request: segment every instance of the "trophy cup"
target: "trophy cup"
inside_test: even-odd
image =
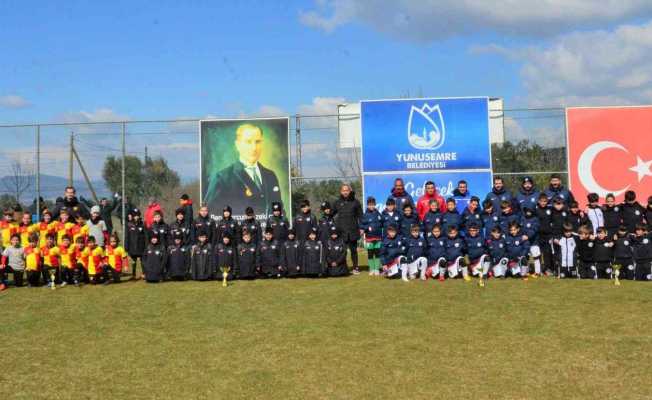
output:
[[[613,268],[614,286],[620,286],[621,284],[619,279],[620,271],[622,267],[620,264],[615,264],[614,263]]]
[[[223,266],[222,268],[221,266],[222,276],[222,287],[227,287],[227,278],[229,273],[231,269],[231,267],[227,266]]]
[[[56,277],[56,273],[55,269],[50,269],[49,272],[50,279],[51,285],[51,289],[54,290],[56,289],[55,279]]]

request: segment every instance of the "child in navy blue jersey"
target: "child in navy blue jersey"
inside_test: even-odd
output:
[[[479,203],[480,201],[478,197],[472,196],[467,207],[464,210],[461,217],[461,229],[466,233],[470,224],[475,224],[481,227],[482,224],[481,211],[479,207]]]
[[[376,208],[376,201],[374,197],[368,197],[367,202],[367,208],[360,220],[360,231],[364,241],[364,245],[367,251],[368,257],[369,275],[379,275],[380,267],[380,261],[378,257],[382,243],[382,238],[383,220],[382,216]]]
[[[521,217],[521,221],[520,223],[522,232],[530,244],[530,248],[529,255],[532,261],[534,269],[533,277],[538,277],[542,274],[541,264],[542,266],[541,257],[541,251],[539,245],[538,232],[539,234],[539,220],[532,208],[524,208]]]
[[[442,234],[442,229],[440,225],[437,224],[433,226],[431,231],[427,236],[427,248],[428,268],[426,274],[426,278],[433,278],[437,277],[441,281],[445,280],[446,268],[446,247],[445,249],[446,238]]]
[[[530,245],[528,240],[523,238],[518,222],[514,221],[509,226],[509,234],[505,237],[506,255],[509,261],[509,271],[513,277],[521,277],[525,280],[527,280],[529,275],[529,267],[527,258],[529,251]]]
[[[481,212],[481,216],[483,231],[483,236],[488,238],[494,227],[499,225],[499,216],[494,212],[493,208],[493,204],[490,199],[483,201],[483,211]]]
[[[474,276],[478,276],[482,275],[483,277],[488,274],[490,265],[487,255],[484,238],[480,234],[480,227],[478,223],[472,220],[467,226],[467,233],[465,237],[465,243],[468,268]]]
[[[491,231],[490,237],[486,242],[486,246],[491,262],[490,276],[499,277],[505,277],[507,269],[508,261],[506,253],[505,239],[499,226],[494,226]]]
[[[389,225],[387,229],[387,233],[383,241],[380,251],[380,258],[383,270],[383,274],[388,278],[398,278],[400,270],[400,262],[405,250],[402,238],[398,235],[396,227],[393,225]]]
[[[446,203],[447,211],[443,214],[442,219],[442,226],[445,232],[449,232],[449,228],[453,226],[457,228],[456,230],[459,231],[461,225],[462,219],[456,207],[455,199],[451,198],[448,198]]]
[[[634,231],[635,235],[632,241],[632,245],[635,264],[635,279],[638,280],[648,281],[652,280],[652,241],[645,225],[641,224],[637,224]]]
[[[387,231],[390,225],[393,225],[398,228],[401,224],[401,217],[400,213],[396,209],[396,201],[392,198],[388,198],[384,209],[381,215],[383,219],[383,237],[387,236]]]
[[[403,212],[402,217],[400,223],[400,235],[404,238],[410,237],[411,228],[416,225],[421,230],[421,223],[417,215],[414,211],[412,204],[406,202],[403,207]]]
[[[423,226],[425,234],[429,234],[432,232],[432,228],[436,225],[441,224],[443,215],[440,211],[438,201],[435,199],[431,199],[429,203],[429,209],[424,216],[423,221]]]
[[[461,273],[465,281],[470,281],[471,279],[468,275],[468,267],[465,262],[464,257],[466,252],[464,239],[459,235],[458,227],[455,225],[450,225],[448,228],[447,238],[445,242],[445,256],[447,263],[448,276],[451,278],[455,278]]]
[[[423,281],[427,278],[425,275],[428,264],[427,256],[426,241],[421,234],[420,226],[414,224],[411,228],[409,237],[403,240],[405,248],[405,253],[401,265],[401,273],[403,281],[407,281],[410,279],[415,279],[418,273]]]
[[[502,232],[508,232],[511,224],[515,222],[519,223],[521,218],[520,214],[514,211],[511,202],[507,201],[501,201],[501,212],[499,218],[499,222]]]
[[[613,267],[619,270],[619,274],[623,279],[633,280],[635,277],[634,273],[635,269],[633,256],[632,239],[632,235],[628,233],[627,229],[624,225],[618,228],[614,244],[614,260]],[[609,230],[605,227],[606,228],[609,235]]]
[[[612,269],[614,243],[613,238],[608,238],[606,228],[602,227],[597,229],[594,242],[593,255],[593,260],[595,264],[596,270],[595,278],[603,279],[607,278],[611,279],[613,270]]]

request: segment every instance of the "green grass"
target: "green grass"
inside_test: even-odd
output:
[[[527,399],[650,399],[652,364],[652,284],[626,281],[619,288],[606,281],[558,281],[554,279],[491,281],[485,289],[461,281],[405,283],[363,276],[339,279],[236,282],[226,289],[216,282],[191,282],[150,285],[136,281],[107,287],[10,289],[0,294],[1,319],[0,330],[4,346],[0,379],[0,399],[124,399],[139,398],[188,399],[233,399],[378,398]]]

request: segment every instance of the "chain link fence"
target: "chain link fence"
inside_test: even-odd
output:
[[[94,205],[102,198],[113,199],[115,194],[121,195],[126,206],[143,207],[149,197],[157,197],[168,215],[177,207],[180,195],[186,193],[197,201],[199,197],[199,119],[178,119],[157,121],[79,122],[48,124],[0,125],[4,145],[0,153],[0,205],[4,208],[19,204],[36,214],[45,206],[50,206],[68,185],[76,186],[78,197]],[[554,172],[567,176],[565,117],[564,108],[514,109],[492,110],[492,117],[502,121],[503,133],[492,145],[494,174],[501,175],[512,190],[517,189],[523,176],[531,175],[539,187],[546,186],[550,174]],[[360,191],[360,147],[344,148],[339,146],[339,116],[334,113],[329,115],[295,115],[290,118],[290,151],[293,204],[304,198],[316,203],[333,197],[344,180]],[[121,202],[116,203],[116,219],[122,219]],[[356,119],[355,114],[346,117]]]

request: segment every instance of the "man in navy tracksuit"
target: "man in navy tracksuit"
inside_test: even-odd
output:
[[[383,270],[383,274],[390,278],[398,278],[400,270],[400,258],[404,255],[405,247],[402,238],[398,235],[396,227],[394,225],[390,225],[387,229],[387,233],[383,241],[380,251],[380,258]]]
[[[555,173],[551,175],[549,187],[543,192],[547,197],[549,202],[553,201],[553,199],[558,197],[562,199],[566,207],[573,201],[575,200],[573,194],[561,184],[561,175]]]
[[[396,178],[394,184],[394,185],[388,198],[394,200],[397,208],[399,212],[403,212],[403,206],[406,204],[411,204],[414,209],[415,205],[414,201],[411,195],[405,191],[404,181],[400,178]]]
[[[515,199],[519,209],[529,208],[534,209],[537,204],[539,194],[539,191],[535,188],[533,180],[530,176],[525,176],[523,180]]]
[[[501,209],[502,202],[506,201],[513,205],[514,199],[510,191],[505,189],[503,179],[498,176],[494,176],[493,183],[494,181],[494,185],[491,191],[487,195],[485,199],[491,201],[495,210]]]

